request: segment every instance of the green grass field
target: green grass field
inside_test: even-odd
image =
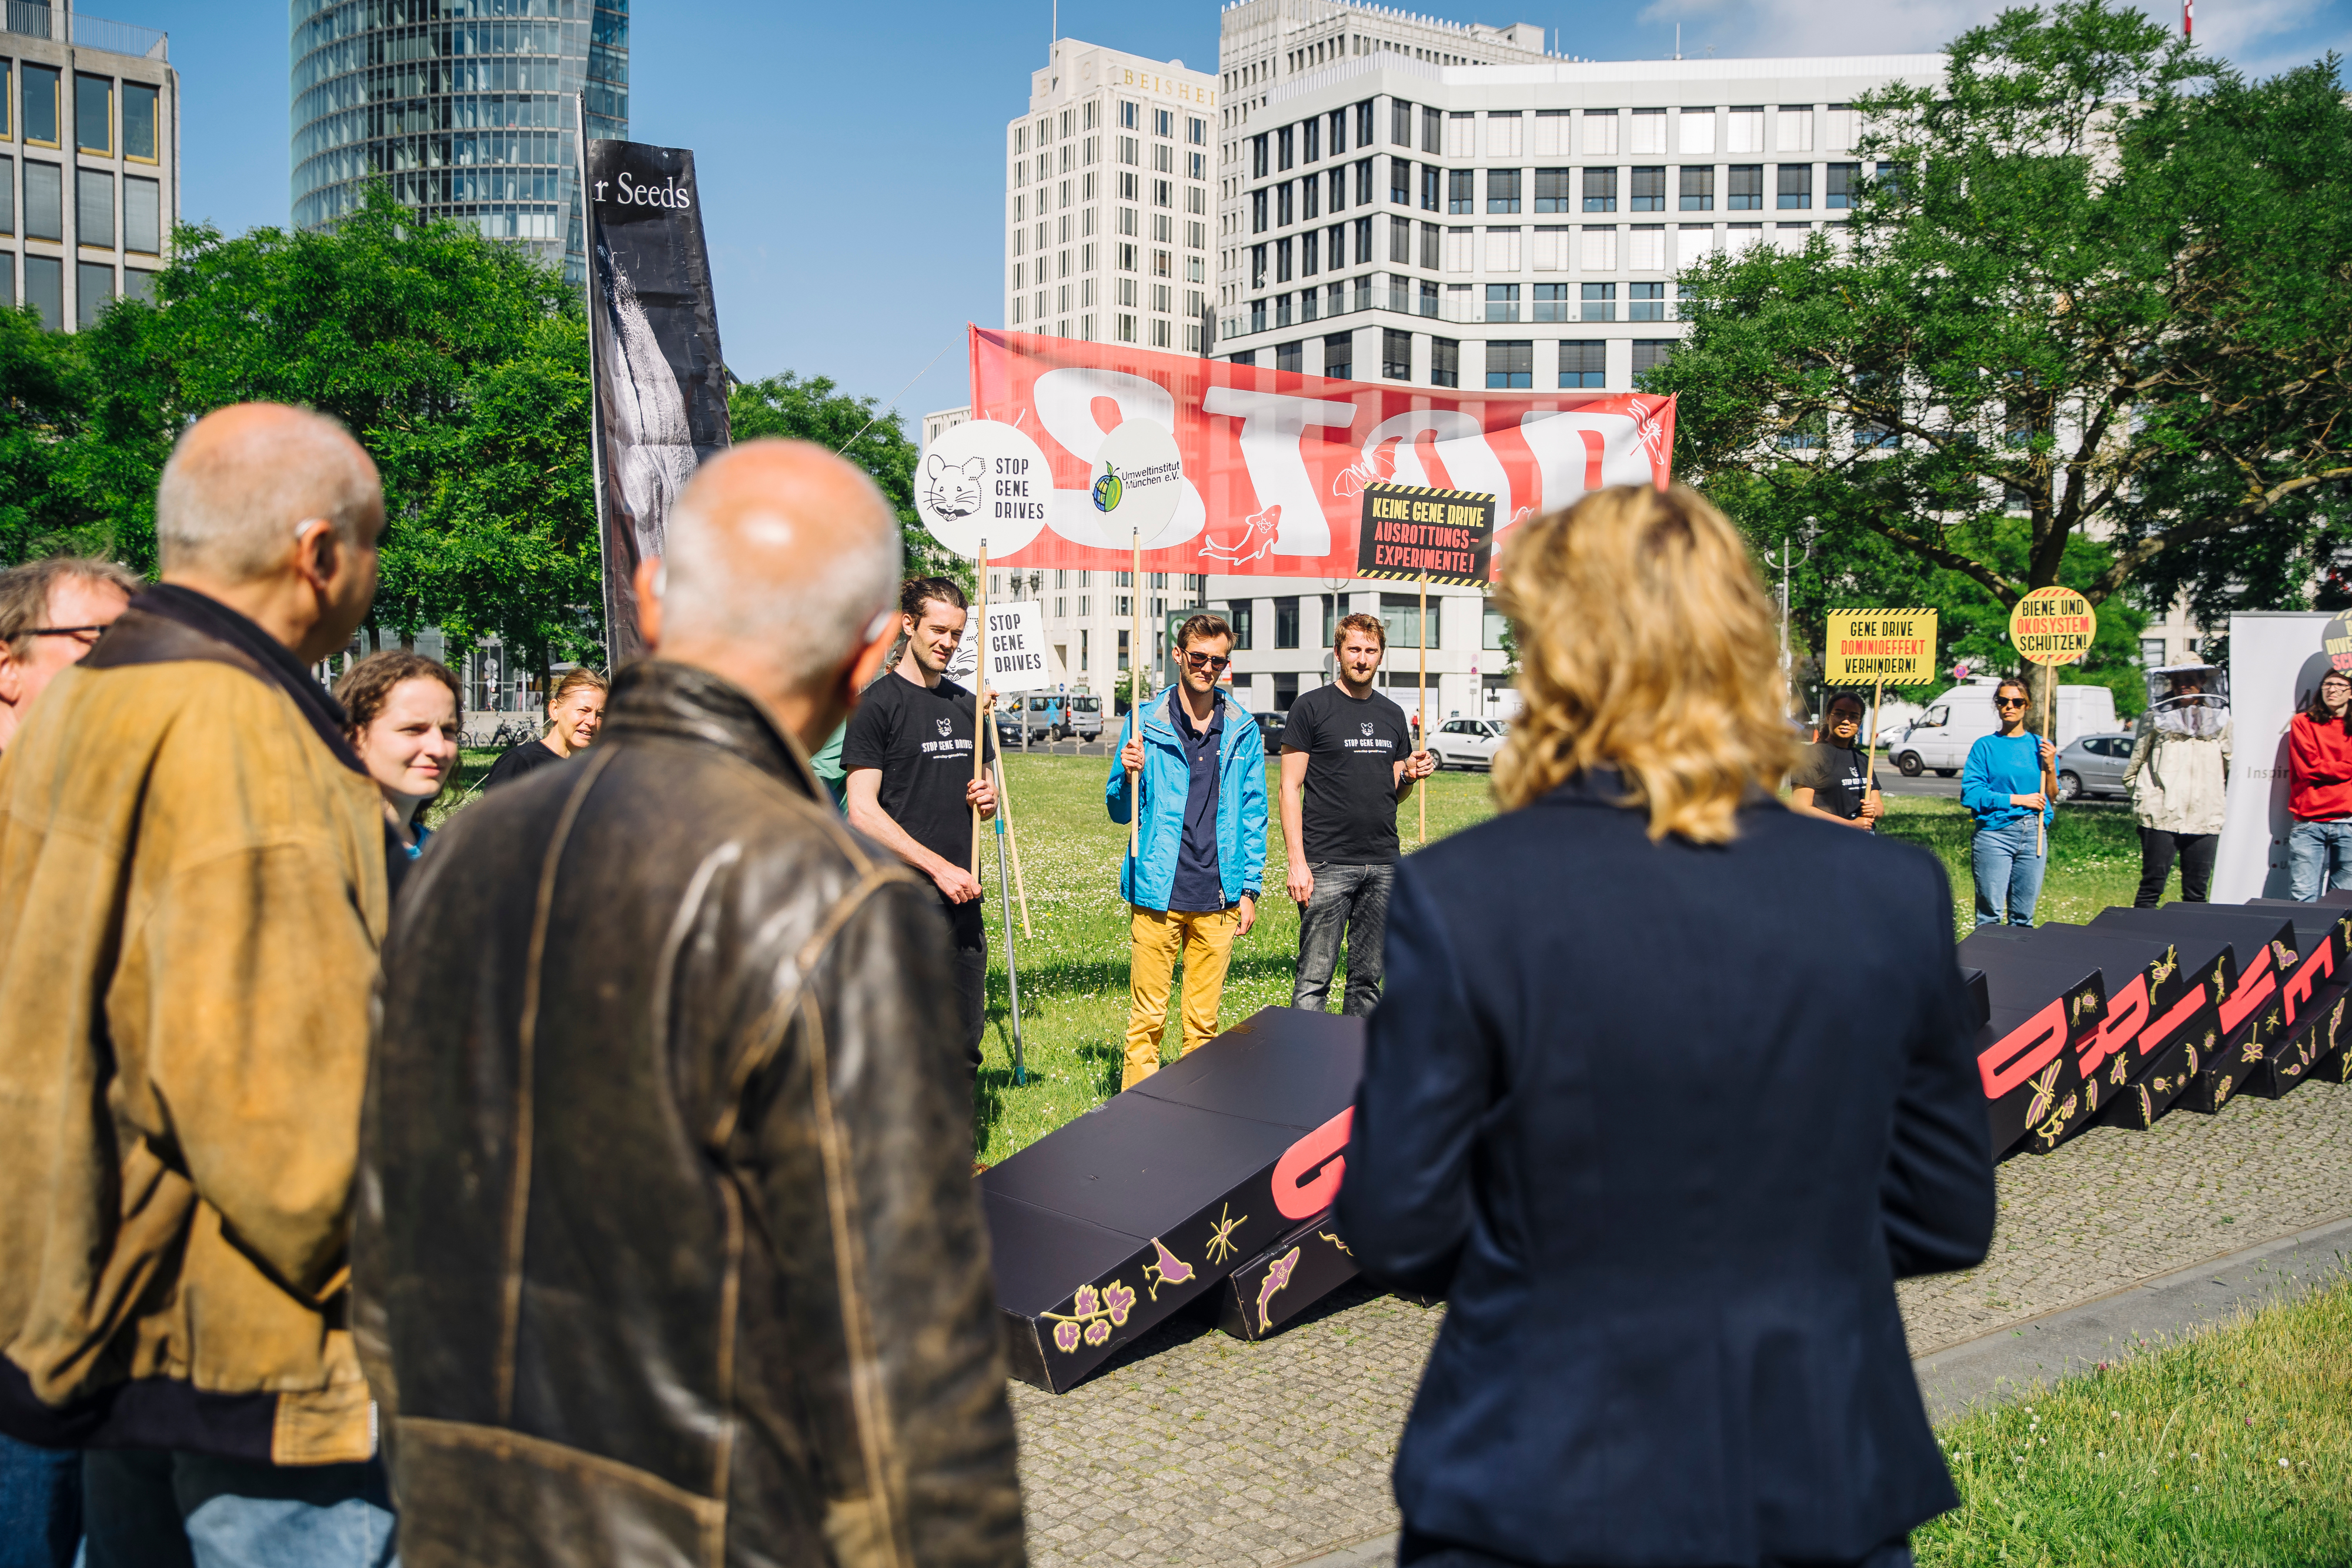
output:
[[[2341,1568],[2352,1559],[2352,1283],[2347,1281],[2285,1305],[2247,1315],[2191,1339],[1949,1423],[1938,1433],[1963,1503],[1912,1537],[1921,1568],[2059,1568],[2063,1565],[2120,1564],[2138,1568]]]

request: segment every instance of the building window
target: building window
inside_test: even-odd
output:
[[[1228,601],[1226,619],[1234,631],[1233,652],[1245,652],[1253,650],[1254,600]]]
[[[1487,171],[1487,212],[1491,214],[1516,214],[1521,211],[1521,171],[1517,169]]]
[[[1276,283],[1288,282],[1293,277],[1294,250],[1292,240],[1286,237],[1275,242]]]
[[[1399,266],[1411,266],[1412,261],[1412,220],[1398,215],[1391,218],[1391,241],[1390,262]]]
[[[1402,99],[1391,99],[1391,120],[1390,141],[1394,145],[1411,148],[1412,141],[1413,105]]]
[[[2139,662],[2146,667],[2160,667],[2166,661],[2166,643],[2162,637],[2142,638],[2139,644]]]
[[[1286,126],[1275,132],[1276,171],[1287,171],[1295,165],[1295,138],[1294,128]]]
[[[1447,212],[1454,214],[1473,214],[1476,209],[1475,191],[1475,171],[1464,169],[1446,171],[1447,198]]]
[[[1279,227],[1290,225],[1295,220],[1294,204],[1294,185],[1290,181],[1275,187],[1276,193],[1276,226]]]
[[[1303,340],[1296,340],[1276,346],[1276,369],[1280,371],[1303,372]]]
[[[1391,177],[1389,199],[1392,204],[1410,206],[1412,202],[1411,162],[1402,158],[1391,157],[1389,161]]]
[[[1711,167],[1685,167],[1680,170],[1680,211],[1713,211],[1715,197],[1715,169]]]
[[[1629,285],[1627,319],[1636,321],[1659,321],[1664,319],[1664,282],[1635,282]]]
[[[1600,389],[1605,384],[1606,343],[1599,340],[1583,341],[1565,340],[1559,344],[1559,387],[1573,389]]]
[[[24,277],[24,303],[34,308],[44,329],[53,331],[63,329],[63,261],[58,257],[27,255],[23,257]]]
[[[24,165],[24,233],[27,237],[62,242],[63,184],[61,165],[29,160]],[[27,298],[32,297],[28,271]],[[29,268],[34,258],[26,256],[26,265]]]
[[[123,83],[121,110],[123,156],[132,161],[149,162],[159,162],[159,89],[155,86],[133,82]]]
[[[1665,173],[1664,166],[1634,167],[1630,172],[1629,209],[1637,212],[1655,212],[1664,210]]]
[[[1301,632],[1301,601],[1297,596],[1276,597],[1273,601],[1274,606],[1276,646],[1276,650],[1295,650],[1300,646]]]
[[[1460,383],[1460,346],[1458,340],[1438,338],[1432,338],[1431,384],[1458,389]]]
[[[1263,188],[1252,193],[1252,233],[1264,233],[1269,228],[1269,191]]]
[[[1412,335],[1409,331],[1393,329],[1382,329],[1382,374],[1385,379],[1411,380]]]
[[[1319,161],[1320,154],[1320,119],[1317,116],[1301,122],[1301,162],[1310,163]]]
[[[1762,202],[1763,177],[1761,165],[1731,165],[1728,170],[1728,181],[1727,190],[1727,209],[1736,211],[1761,210]]]
[[[1118,123],[1121,129],[1134,130],[1139,128],[1139,105],[1132,100],[1121,100],[1118,105]]]
[[[1373,100],[1366,99],[1356,105],[1356,126],[1355,140],[1358,147],[1370,147],[1374,141],[1375,107]]]
[[[1519,286],[1491,284],[1486,287],[1485,320],[1491,322],[1517,322],[1519,319]]]
[[[1237,351],[1229,356],[1229,362],[1236,365],[1255,367],[1256,360],[1256,350],[1253,349]],[[1264,330],[1262,311],[1254,330]]]
[[[1876,163],[1874,172],[1875,183],[1884,188],[1891,198],[1900,199],[1902,195],[1902,164],[1883,161]],[[30,134],[29,110],[27,118],[28,138]]]
[[[1337,333],[1324,339],[1324,376],[1335,379],[1352,379],[1352,333]]]
[[[1585,321],[1613,321],[1616,318],[1616,286],[1612,283],[1586,283],[1581,286],[1581,319]]]
[[[1533,344],[1531,340],[1517,341],[1489,341],[1486,345],[1486,384],[1488,390],[1531,389],[1533,384]]]
[[[32,145],[56,148],[61,146],[60,123],[61,73],[58,68],[26,64],[22,68],[22,115],[24,138]],[[27,296],[29,300],[32,293],[28,275]]]
[[[1421,205],[1423,210],[1435,212],[1442,211],[1440,198],[1440,179],[1442,172],[1436,165],[1422,164],[1421,169]]]
[[[1421,597],[1418,593],[1381,593],[1380,601],[1380,615],[1386,631],[1388,645],[1391,648],[1419,649],[1423,646]],[[1428,646],[1436,647],[1442,643],[1442,599],[1432,597],[1427,601]]]
[[[1613,169],[1587,169],[1584,172],[1584,210],[1589,213],[1614,213],[1617,209],[1617,171]]]
[[[1423,280],[1420,282],[1416,313],[1424,318],[1434,319],[1439,315],[1439,286],[1433,281]]]
[[[1444,231],[1439,225],[1424,223],[1420,225],[1419,266],[1423,269],[1433,271],[1441,270],[1441,251]]]
[[[1675,340],[1633,340],[1632,367],[1636,382],[1646,371],[1663,365],[1668,361],[1675,345]]]
[[[109,156],[113,152],[112,130],[112,106],[113,86],[112,78],[77,73],[75,88],[76,145],[79,152]],[[111,298],[111,271],[108,275],[108,295]]]
[[[1550,283],[1533,285],[1531,319],[1537,322],[1559,322],[1570,319],[1569,285]]]
[[[111,172],[84,168],[77,170],[77,240],[82,245],[112,248],[115,244],[114,204],[114,183]]]
[[[1851,208],[1861,185],[1861,164],[1853,162],[1828,164],[1826,171],[1825,205],[1832,209]]]
[[[94,325],[104,308],[112,303],[115,293],[115,274],[111,265],[83,262],[77,265],[77,315],[79,328],[87,329]]]
[[[1535,170],[1535,213],[1564,213],[1573,210],[1571,170],[1565,168],[1549,168]]]
[[[1263,133],[1252,139],[1252,178],[1265,178],[1269,172],[1269,156],[1268,137]]]
[[[1207,123],[1204,118],[1192,117],[1189,119],[1187,124],[1187,139],[1192,144],[1203,146],[1207,145]]]
[[[1436,108],[1423,107],[1423,151],[1432,154],[1440,154],[1443,144],[1443,131],[1445,116]]]
[[[1482,605],[1482,633],[1481,645],[1483,650],[1499,652],[1503,650],[1507,621],[1502,612],[1489,601]]]
[[[1777,186],[1777,207],[1783,210],[1810,209],[1811,205],[1811,183],[1812,170],[1810,164],[1779,166]]]

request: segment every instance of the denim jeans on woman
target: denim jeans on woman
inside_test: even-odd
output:
[[[89,1568],[398,1568],[394,1521],[382,1461],[283,1468],[193,1453],[145,1450],[91,1450],[83,1456]]]
[[[2352,820],[2342,819],[2332,821],[2296,821],[2292,827],[2289,841],[2290,896],[2297,901],[2315,902],[2324,891],[2352,888]]]
[[[1314,880],[1309,900],[1301,909],[1299,957],[1295,976],[1293,1009],[1325,1012],[1330,982],[1339,962],[1344,934],[1347,954],[1348,976],[1341,1011],[1346,1016],[1368,1017],[1378,1001],[1382,973],[1385,917],[1394,874],[1394,862],[1370,863],[1314,862],[1309,868]]]
[[[2045,854],[2037,850],[2037,816],[2029,812],[2002,828],[1978,830],[1971,847],[1976,924],[1981,925],[2003,922],[2013,925],[2031,926],[2046,866]]]
[[[74,1563],[81,1536],[81,1456],[78,1451],[41,1448],[0,1434],[0,1568],[68,1568]]]

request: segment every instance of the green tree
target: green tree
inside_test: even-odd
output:
[[[1682,276],[1690,338],[1644,385],[1678,394],[1677,462],[1764,547],[1811,527],[1878,602],[1949,603],[1965,647],[2030,589],[2064,580],[2101,603],[2103,621],[2136,632],[2118,595],[2142,582],[2161,603],[2200,559],[2282,558],[2250,591],[2283,597],[2310,553],[2352,452],[2342,323],[2352,315],[2352,249],[2343,211],[2352,170],[2352,125],[2329,62],[2254,88],[2193,52],[2166,26],[2098,0],[2069,0],[2051,11],[2014,10],[1954,41],[1940,86],[1888,88],[1859,102],[1869,128],[1860,154],[1882,177],[1863,183],[1843,244],[1816,233],[1803,251],[1719,257]],[[2257,275],[2266,256],[2284,268],[2279,282]]]
[[[32,308],[0,308],[0,566],[13,565],[38,556],[104,547],[105,539],[89,509],[79,503],[67,481],[67,459],[84,420],[89,390],[79,344],[68,334],[44,332]]]
[[[774,436],[809,441],[842,455],[872,476],[899,517],[907,573],[948,576],[974,591],[973,564],[944,549],[922,528],[914,503],[913,482],[919,454],[896,411],[879,412],[878,399],[851,397],[824,376],[804,378],[789,371],[758,381],[736,382],[730,392],[730,432],[736,442]]]
[[[388,520],[373,629],[405,636],[430,623],[446,627],[457,646],[491,632],[541,672],[555,656],[590,656],[601,641],[601,606],[586,436],[588,412],[584,319],[579,291],[525,253],[453,222],[422,222],[379,187],[331,234],[260,228],[232,238],[205,226],[183,226],[148,302],[121,301],[85,334],[90,398],[67,476],[85,509],[111,519],[114,549],[128,561],[152,570],[154,486],[174,434],[191,419],[232,402],[268,400],[310,406],[340,418],[376,461],[383,480]]]

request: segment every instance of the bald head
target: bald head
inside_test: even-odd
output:
[[[777,688],[795,689],[826,680],[867,642],[874,619],[890,609],[899,572],[900,541],[897,517],[866,474],[817,444],[764,438],[737,446],[701,466],[682,494],[668,523],[661,593],[662,642],[666,651],[730,645],[730,662],[754,661]]]
[[[156,520],[160,561],[164,573],[193,572],[232,583],[257,580],[283,569],[301,524],[315,518],[328,521],[345,548],[371,549],[383,517],[381,485],[374,464],[338,422],[314,412],[266,402],[226,407],[202,418],[181,436],[158,486]]]

